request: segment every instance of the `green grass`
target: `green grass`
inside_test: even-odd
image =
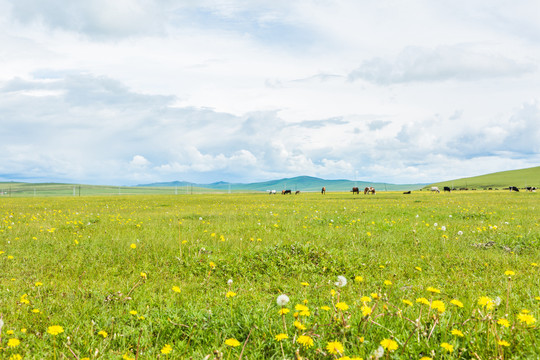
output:
[[[339,341],[348,357],[370,358],[385,338],[395,341],[398,348],[383,358],[494,358],[519,359],[540,357],[538,327],[540,290],[539,262],[540,218],[534,215],[539,194],[478,191],[436,195],[428,193],[382,193],[370,196],[341,193],[274,196],[251,194],[204,194],[189,196],[130,196],[8,197],[0,199],[0,261],[2,267],[0,309],[4,324],[1,332],[0,359],[20,354],[26,359],[109,359],[204,358],[218,351],[227,359],[272,359],[295,358],[295,354],[312,359],[334,359],[340,357],[327,351],[328,342]],[[282,293],[289,295],[288,313],[280,316],[276,298]],[[305,330],[295,328],[295,306],[305,303],[310,313],[297,316]],[[444,311],[416,302],[420,298],[444,303]],[[314,340],[310,348],[297,342],[302,335]],[[63,332],[54,336],[47,331],[52,325],[62,326]],[[349,280],[344,288],[335,285],[338,275]],[[228,347],[226,339],[236,338],[241,346]],[[278,343],[273,337],[284,332],[289,337]],[[443,342],[454,346],[451,353],[441,348]],[[483,306],[478,302],[483,296],[493,300]],[[20,345],[9,347],[9,339],[19,339]],[[366,317],[362,313],[364,305],[373,311]],[[169,355],[160,352],[168,344],[172,349]],[[510,328],[496,323],[507,318]],[[462,308],[451,303],[455,298],[464,304]],[[346,303],[348,310],[340,310],[337,303]],[[452,334],[454,329],[463,332],[463,338]],[[362,296],[371,297],[369,302],[361,301]],[[441,293],[427,291],[431,286]],[[510,346],[498,345],[504,339]],[[504,275],[510,269],[515,275]]]
[[[442,191],[442,187],[446,186],[455,188],[484,189],[493,188],[491,189],[503,188],[507,188],[510,186],[515,186],[519,188],[532,187],[540,188],[540,166],[530,168],[500,172],[478,176],[452,180],[432,184],[425,187],[438,186]]]

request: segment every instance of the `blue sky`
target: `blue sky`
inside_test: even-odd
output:
[[[300,0],[296,1],[86,0],[74,1],[0,0],[0,181],[46,181],[120,185],[179,180],[208,183],[217,181],[250,182],[303,175],[396,183],[423,183],[540,165],[540,3],[536,1],[428,1]]]

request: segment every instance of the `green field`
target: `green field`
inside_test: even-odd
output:
[[[440,182],[426,186],[427,189],[431,186],[438,186],[442,191],[442,187],[447,186],[452,188],[485,189],[498,189],[507,188],[510,186],[515,186],[519,188],[532,187],[540,188],[540,166],[530,168],[500,172],[478,176],[458,179]]]
[[[345,193],[283,195],[249,194],[152,195],[128,196],[0,197],[0,314],[3,324],[0,331],[0,359],[299,359],[399,359],[536,359],[540,357],[538,322],[540,314],[540,220],[538,192],[477,191],[445,194],[386,192],[374,196]],[[291,301],[279,306],[276,298],[285,293]]]

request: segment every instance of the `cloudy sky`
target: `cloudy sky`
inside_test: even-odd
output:
[[[46,181],[120,185],[179,180],[210,183],[216,181],[251,182],[303,175],[396,183],[423,183],[540,165],[540,2],[536,0],[440,0],[292,0],[113,0],[0,0],[0,181]]]

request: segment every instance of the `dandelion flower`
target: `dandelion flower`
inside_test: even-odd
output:
[[[494,301],[490,298],[486,296],[482,296],[478,301],[478,305],[479,305],[486,308],[488,310],[489,310],[493,309],[495,305]]]
[[[129,313],[132,315],[137,315],[138,312],[135,310],[131,310]]]
[[[10,356],[9,359],[10,360],[22,360],[22,356],[19,354],[14,354]]]
[[[343,311],[345,311],[350,307],[344,302],[340,302],[335,305],[336,307],[337,308]]]
[[[429,299],[428,301],[426,298],[418,298],[417,297],[416,302],[419,303],[427,305],[430,305]]]
[[[461,337],[464,337],[464,335],[462,331],[455,329],[454,328],[451,332],[452,336],[453,335]]]
[[[308,286],[311,285],[307,282],[301,282],[301,285],[304,286]]]
[[[498,340],[498,344],[501,346],[509,347],[510,346],[510,342],[509,344],[508,342],[504,340],[500,340],[499,342]]]
[[[431,303],[431,308],[437,309],[436,310],[440,313],[444,313],[445,311],[445,306],[444,302],[443,302],[439,300],[436,300]]]
[[[397,342],[391,339],[383,339],[380,343],[381,346],[386,350],[390,352],[392,352],[398,348],[398,346]]]
[[[335,282],[335,285],[338,287],[342,287],[346,286],[347,282],[347,281],[346,277],[340,275],[340,276],[337,277],[337,282]]]
[[[515,272],[511,270],[506,270],[504,274],[507,276],[514,276],[515,274]]]
[[[523,322],[527,324],[528,325],[533,325],[536,321],[536,320],[533,315],[528,314],[521,312],[523,313],[518,314],[518,316],[517,317],[520,322]]]
[[[281,341],[288,338],[288,335],[283,333],[281,333],[277,335],[276,334],[275,339],[277,341]]]
[[[440,290],[433,287],[429,287],[426,289],[428,292],[440,294]]]
[[[108,334],[106,331],[102,330],[98,332],[98,335],[104,336],[102,337],[105,338],[109,335]]]
[[[312,338],[310,336],[304,335],[298,336],[297,343],[301,344],[304,348],[308,348],[313,346],[314,343]]]
[[[147,279],[147,274],[145,272],[141,272],[140,274],[141,278],[146,279]]]
[[[286,308],[283,308],[279,310],[278,313],[280,315],[284,315],[290,312],[290,309]]]
[[[423,357],[421,358],[419,359],[421,360],[434,360],[430,357]]]
[[[43,283],[38,281],[38,282],[35,283],[35,286],[38,287],[43,285]]]
[[[416,268],[415,266],[415,269],[421,272],[422,270],[422,268],[417,266]]]
[[[20,345],[20,340],[16,338],[12,338],[8,340],[7,346],[12,348],[16,347]]]
[[[161,349],[161,353],[164,354],[168,354],[173,350],[171,346],[172,345],[167,344]]]
[[[404,299],[402,299],[402,302],[407,305],[409,306],[413,306],[413,304],[410,300]]]
[[[284,294],[282,294],[278,296],[276,301],[278,306],[284,306],[288,304],[290,300],[288,296]]]
[[[326,348],[330,354],[334,354],[338,353],[342,354],[344,350],[342,343],[338,341],[334,341],[332,342],[328,342]]]
[[[367,296],[362,296],[360,300],[360,301],[364,303],[371,302],[371,298]]]
[[[393,283],[389,280],[385,280],[384,283],[384,285],[389,286],[393,285],[391,284]]]
[[[173,286],[172,289],[174,292],[178,293],[182,292],[181,291],[180,287],[176,286]]]
[[[214,262],[210,261],[209,264],[209,266],[213,269],[215,269],[216,265]]]
[[[226,296],[227,298],[236,296],[237,294],[235,292],[229,291],[226,293]]]
[[[372,309],[368,306],[365,306],[365,305],[361,307],[361,310],[364,317],[365,317],[371,314],[372,313]]]
[[[320,309],[326,311],[328,311],[332,309],[328,306],[321,306]]]
[[[452,347],[454,346],[448,343],[445,342],[441,344],[441,347],[445,349],[448,352],[453,352],[454,348]]]
[[[234,338],[230,338],[225,341],[225,345],[231,346],[232,347],[236,347],[240,345],[240,342]]]
[[[134,243],[133,242],[130,246],[131,249],[136,249],[137,245]]]
[[[302,323],[298,321],[294,321],[294,325],[297,329],[302,330],[306,330],[306,328]]]
[[[450,301],[450,303],[461,308],[463,308],[463,303],[460,301],[456,299],[454,299]]]
[[[62,326],[57,325],[53,325],[53,326],[48,327],[47,332],[50,334],[55,336],[63,332],[64,332],[64,330]]]
[[[498,320],[497,323],[498,324],[508,328],[510,325],[510,324],[508,320],[504,318],[502,318]]]
[[[361,276],[356,276],[354,280],[356,281],[354,282],[363,282],[363,277]]]

